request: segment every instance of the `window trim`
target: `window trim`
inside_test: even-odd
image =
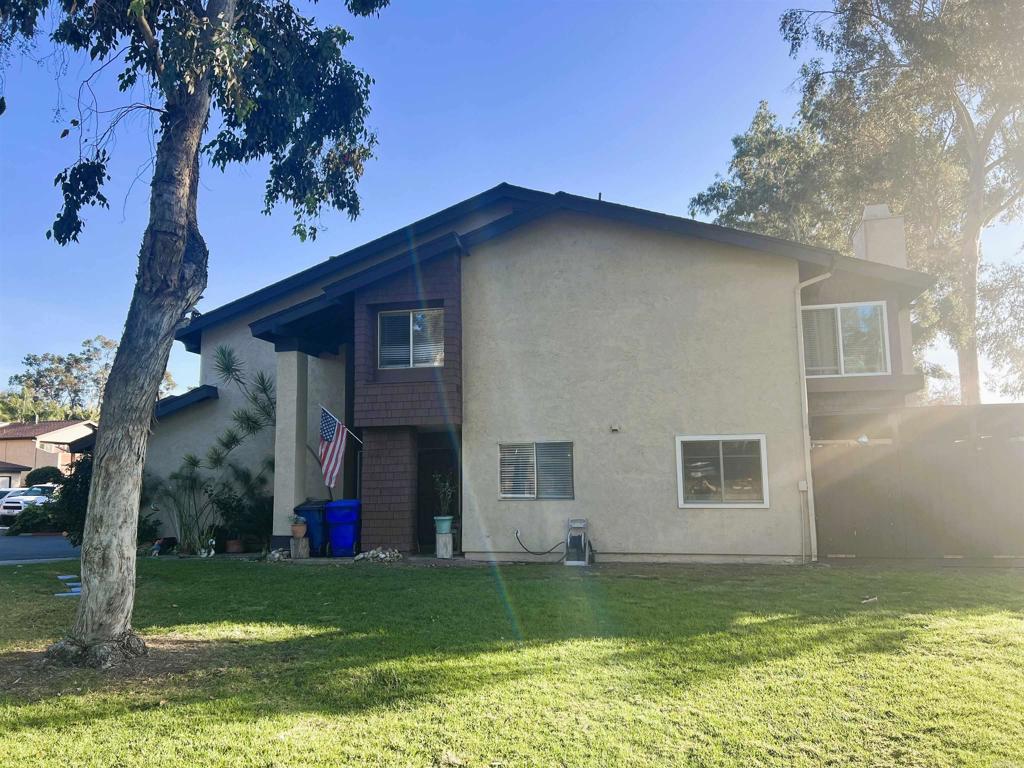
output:
[[[677,500],[679,509],[766,509],[770,507],[766,433],[752,433],[750,434],[727,434],[705,435],[677,434],[675,438],[677,487]],[[729,501],[717,502],[686,502],[684,496],[683,455],[682,443],[693,441],[732,441],[735,440],[757,440],[760,444],[761,471],[763,498],[762,502],[733,502]]]
[[[887,302],[883,300],[849,302],[808,305],[801,305],[800,325],[801,341],[801,348],[804,349],[802,336],[804,332],[803,311],[809,310],[831,309],[835,311],[840,373],[835,374],[807,374],[806,350],[801,361],[805,377],[809,379],[830,378],[844,378],[882,376],[891,375],[892,371],[889,338],[889,327],[887,309]],[[845,356],[841,320],[841,309],[865,306],[882,306],[882,330],[884,370],[877,372],[845,373]]]
[[[540,439],[531,441],[527,440],[519,441],[511,440],[498,442],[498,501],[528,501],[557,502],[572,501],[576,500],[575,491],[575,441],[564,439]],[[537,463],[536,448],[538,444],[556,444],[563,443],[571,446],[572,458],[571,476],[572,482],[572,495],[567,497],[541,497],[537,495],[540,477],[540,472]],[[525,445],[530,444],[533,450],[534,482],[534,490],[532,495],[506,495],[501,492],[501,447],[507,445]]]
[[[444,361],[440,364],[432,363],[415,363],[413,314],[418,313],[442,313],[442,361],[445,347],[444,326],[444,307],[416,307],[407,309],[381,310],[377,311],[377,336],[376,340],[377,352],[377,369],[383,371],[407,370],[431,368],[444,368]],[[382,366],[381,361],[382,335],[382,317],[396,315],[407,315],[409,320],[409,366]]]

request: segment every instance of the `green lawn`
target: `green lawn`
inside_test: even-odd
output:
[[[154,654],[140,668],[108,674],[43,666],[37,652],[69,622],[74,604],[51,597],[66,563],[0,569],[0,764],[7,766],[304,766],[309,765],[650,766],[1024,766],[1024,571],[974,569],[600,567],[588,570],[549,566],[441,568],[379,566],[307,567],[240,562],[140,561],[136,626],[146,635]]]

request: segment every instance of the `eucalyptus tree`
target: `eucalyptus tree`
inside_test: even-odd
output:
[[[203,155],[216,167],[266,160],[265,211],[282,202],[295,210],[294,233],[303,238],[316,236],[316,220],[325,206],[358,215],[357,182],[376,142],[365,124],[371,79],[343,56],[351,35],[338,26],[322,25],[289,0],[0,0],[0,50],[8,59],[47,36],[50,44],[89,56],[97,70],[116,67],[119,88],[127,102],[118,108],[90,109],[88,120],[72,119],[65,130],[79,135],[81,157],[55,177],[64,203],[47,235],[62,244],[78,240],[83,228],[82,212],[89,206],[107,206],[104,189],[116,131],[124,129],[126,116],[140,110],[156,115],[157,131],[148,217],[139,252],[135,286],[122,337],[107,380],[102,405],[82,553],[82,596],[70,635],[50,650],[57,657],[106,667],[146,650],[131,625],[135,577],[135,534],[142,472],[153,409],[174,336],[206,287],[208,255],[196,212]],[[362,16],[376,14],[389,0],[345,0],[349,12]]]
[[[934,273],[941,281],[932,298],[934,329],[945,335],[957,352],[962,402],[972,403],[980,400],[979,345],[988,343],[1015,383],[1009,387],[1024,390],[1024,368],[1015,365],[1021,358],[1005,352],[1005,344],[1020,346],[1022,340],[994,335],[990,322],[988,334],[979,334],[979,277],[983,277],[980,233],[994,222],[1020,219],[1024,209],[1024,3],[1020,0],[836,0],[830,9],[792,9],[781,17],[781,31],[795,57],[810,45],[816,53],[800,67],[801,104],[796,125],[787,129],[774,123],[763,106],[747,134],[738,138],[729,178],[721,179],[691,201],[691,210],[716,214],[721,219],[788,236],[787,227],[822,237],[826,244],[844,246],[846,231],[809,223],[820,216],[837,215],[847,228],[856,223],[856,211],[867,202],[894,202],[908,219],[911,265]],[[989,293],[1014,285],[1012,269],[989,272]]]

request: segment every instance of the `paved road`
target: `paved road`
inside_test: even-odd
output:
[[[78,558],[79,550],[71,545],[62,536],[5,536],[5,529],[0,528],[0,565],[13,561],[18,562],[30,560],[40,560],[73,557]]]

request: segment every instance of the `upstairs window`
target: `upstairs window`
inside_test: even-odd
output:
[[[500,497],[504,499],[574,499],[573,470],[573,444],[569,442],[543,442],[539,443],[508,443],[499,445],[499,466]]]
[[[808,377],[876,375],[889,373],[886,311],[884,302],[809,306],[802,309],[805,367]]]
[[[766,442],[763,434],[749,435],[676,436],[678,503],[680,508],[731,507],[768,507]]]
[[[440,367],[444,365],[444,309],[439,309],[379,312],[378,343],[378,366],[383,369],[427,367]]]

